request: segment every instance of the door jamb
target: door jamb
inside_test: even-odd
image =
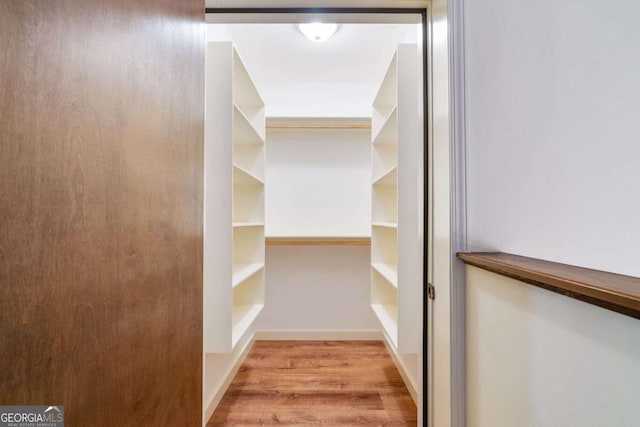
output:
[[[257,8],[205,8],[205,14],[416,14],[421,16],[422,35],[423,103],[423,150],[424,154],[423,165],[424,188],[423,207],[423,228],[424,232],[423,253],[423,347],[422,391],[423,420],[431,420],[429,410],[431,406],[429,402],[431,393],[428,392],[430,359],[429,354],[429,303],[427,290],[429,277],[428,260],[431,255],[429,251],[429,216],[428,193],[431,187],[430,173],[429,140],[430,113],[429,96],[429,50],[428,46],[429,40],[429,23],[428,8],[358,7],[273,7]]]

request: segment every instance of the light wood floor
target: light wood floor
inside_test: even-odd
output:
[[[416,407],[383,343],[378,341],[256,341],[246,359],[206,427],[219,426],[288,425],[305,426],[320,425],[379,426],[417,426]]]

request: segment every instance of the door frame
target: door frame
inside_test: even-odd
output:
[[[423,141],[424,162],[423,167],[424,186],[423,227],[424,233],[423,254],[423,330],[422,389],[422,417],[426,425],[434,425],[434,378],[430,378],[434,369],[433,353],[434,347],[432,301],[428,300],[427,285],[433,281],[433,274],[430,268],[435,247],[432,242],[432,223],[433,207],[431,202],[432,178],[432,157],[431,159],[433,131],[433,112],[430,86],[433,82],[432,68],[433,54],[432,38],[433,34],[433,21],[431,7],[405,8],[389,7],[224,7],[205,8],[205,14],[247,15],[302,14],[343,14],[366,15],[371,14],[410,15],[420,15],[422,29],[423,109],[424,118]],[[447,399],[450,403],[451,411],[445,418],[450,420],[449,425],[464,426],[464,416],[461,418],[454,415],[461,408],[464,415],[464,387],[456,387],[448,381],[444,388],[451,390]],[[456,365],[464,365],[464,357],[461,364],[451,360],[451,369]],[[454,397],[462,395],[462,401]],[[447,60],[446,68],[450,68]],[[442,308],[449,311],[450,307]],[[447,352],[452,359],[451,353]],[[258,23],[261,21],[250,21]]]

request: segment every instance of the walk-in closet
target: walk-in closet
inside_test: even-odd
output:
[[[383,343],[415,404],[422,393],[423,305],[425,110],[423,32],[421,15],[306,16],[293,14],[283,19],[238,23],[224,16],[208,16],[206,55],[204,250],[204,310],[203,422],[207,421],[216,409],[255,341],[358,341]],[[313,22],[331,23],[330,28],[299,25]]]

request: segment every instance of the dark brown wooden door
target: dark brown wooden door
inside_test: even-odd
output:
[[[67,426],[195,426],[201,424],[203,129],[204,85],[204,2],[200,0],[1,0],[0,5],[0,404],[64,404]]]

